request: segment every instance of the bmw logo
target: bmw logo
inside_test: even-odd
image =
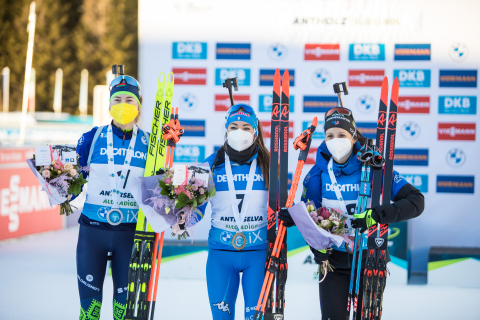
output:
[[[466,154],[461,149],[457,148],[452,148],[447,152],[446,157],[447,164],[448,164],[452,167],[459,167],[463,165],[466,160]]]
[[[287,47],[280,43],[275,43],[271,45],[270,45],[268,49],[269,56],[274,60],[280,60],[286,57],[287,53]]]
[[[232,236],[230,232],[224,231],[223,231],[220,236],[222,242],[226,244],[231,244],[231,242]]]
[[[458,62],[465,60],[468,54],[468,50],[467,46],[461,43],[455,43],[457,44],[452,45],[449,50],[449,54],[452,60]]]
[[[368,113],[372,112],[377,104],[377,102],[371,95],[365,94],[359,97],[356,101],[356,106],[361,112]]]
[[[144,145],[147,145],[148,143],[146,136],[142,136],[141,140]]]
[[[102,219],[106,220],[107,214],[110,210],[110,208],[108,207],[102,207],[97,211],[97,215]]]
[[[192,93],[187,93],[189,92],[182,94],[180,98],[180,104],[184,110],[191,111],[197,108],[198,104],[198,100],[196,96]]]
[[[403,124],[402,129],[401,131],[403,136],[407,139],[412,140],[418,138],[418,137],[420,133],[420,127],[416,122],[412,121],[407,121],[407,122]]]
[[[316,86],[322,87],[328,84],[331,78],[331,75],[329,71],[325,69],[317,69],[313,72],[312,76],[312,80],[313,82]]]

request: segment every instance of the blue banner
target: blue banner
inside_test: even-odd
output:
[[[464,87],[477,88],[477,70],[440,70],[439,83],[439,87]]]
[[[423,193],[427,193],[428,191],[428,175],[426,174],[400,174],[406,181],[418,189]]]
[[[355,44],[349,44],[349,61],[363,61],[367,60],[374,61],[385,61],[385,44],[363,43],[359,43]]]
[[[336,96],[303,96],[303,112],[323,113],[328,111],[330,109],[339,106],[338,97]]]
[[[399,87],[430,87],[431,71],[427,69],[396,69],[393,76],[398,77],[399,81]]]
[[[183,128],[185,132],[184,132],[183,136],[200,137],[205,137],[205,120],[181,120],[181,125]]]
[[[173,42],[172,47],[172,59],[207,59],[207,42]]]
[[[356,125],[361,134],[365,137],[371,139],[375,139],[376,137],[377,123],[375,122],[356,122]]]
[[[322,121],[319,120],[315,131],[312,136],[312,139],[325,139],[324,127],[325,123],[322,119]],[[302,127],[302,131],[306,130],[311,125],[311,121],[303,121]]]
[[[465,193],[474,194],[474,176],[456,176],[442,175],[438,175],[437,178],[436,189],[437,193]]]
[[[260,69],[260,73],[259,78],[260,79],[259,84],[261,86],[273,86],[273,81],[274,77],[275,69]],[[288,69],[289,73],[290,82],[290,86],[294,86],[295,82],[295,70],[291,69]],[[285,70],[286,69],[280,69],[281,78],[283,79],[283,74]]]
[[[475,115],[477,112],[477,96],[439,96],[438,109],[439,114],[454,114]]]
[[[216,43],[216,59],[231,59],[250,60],[251,56],[251,43]]]
[[[431,60],[431,44],[395,44],[394,56],[394,60]]]
[[[272,110],[272,103],[273,98],[272,95],[259,95],[259,102],[258,104],[259,108],[259,112],[271,112]],[[289,100],[289,109],[290,113],[293,113],[295,108],[294,109],[294,104],[295,100],[293,95],[290,95]]]
[[[174,162],[186,162],[188,163],[201,162],[205,160],[205,146],[201,145],[184,145],[180,144],[176,146],[175,151],[174,158]]]
[[[250,69],[236,68],[217,68],[215,74],[216,74],[215,79],[215,84],[218,85],[223,85],[224,81],[228,78],[233,78],[237,77],[238,85],[245,86],[250,86]]]
[[[428,149],[403,149],[395,148],[394,165],[399,166],[399,165],[412,166],[428,166],[428,157],[429,153]]]

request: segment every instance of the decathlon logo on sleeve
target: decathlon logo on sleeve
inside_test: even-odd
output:
[[[184,85],[206,85],[207,73],[206,68],[172,68],[172,72],[174,73],[175,80],[175,84]]]
[[[394,55],[394,60],[431,60],[431,44],[395,44]]]
[[[350,44],[349,49],[349,61],[362,61],[366,60],[375,61],[385,61],[385,44],[363,43],[359,43],[355,44]]]
[[[438,140],[456,140],[471,141],[475,141],[476,129],[476,123],[438,123]]]
[[[305,44],[304,55],[304,60],[340,60],[340,44]]]
[[[207,42],[173,42],[172,47],[172,59],[207,59]]]
[[[348,86],[371,87],[381,87],[385,74],[384,70],[349,70],[348,77]]]
[[[464,87],[477,88],[477,70],[440,70],[439,83],[439,87]]]
[[[431,71],[426,69],[395,69],[394,72],[394,77],[398,77],[399,81],[399,87],[430,87]]]
[[[250,86],[250,69],[236,68],[217,68],[215,73],[216,75],[215,80],[215,84],[218,85],[223,85],[224,81],[228,78],[233,78],[237,77],[238,85],[245,86]]]
[[[231,103],[229,94],[217,94],[215,95],[214,106],[214,110],[223,112],[228,111],[231,106]],[[247,94],[243,94],[239,95],[233,95],[233,98],[236,104],[245,104],[250,105],[250,96]],[[183,122],[182,120],[182,124],[183,126]]]
[[[426,114],[430,113],[430,96],[404,96],[399,98],[398,103],[398,113],[405,113]]]
[[[272,109],[273,99],[272,95],[259,95],[259,112],[270,112],[271,114]],[[295,98],[294,100],[294,95],[290,95],[289,98],[289,109],[290,113],[294,112],[294,104]]]
[[[438,109],[439,114],[454,114],[475,115],[477,112],[477,96],[439,96]]]
[[[216,59],[233,59],[250,60],[251,54],[251,43],[216,43]]]

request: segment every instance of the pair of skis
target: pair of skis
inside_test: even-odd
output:
[[[362,165],[362,174],[357,214],[366,210],[365,198],[369,196],[370,188],[369,175],[370,167],[374,168],[371,189],[371,209],[381,204],[389,204],[391,198],[396,130],[399,83],[397,78],[394,79],[391,96],[389,112],[387,116],[388,90],[388,80],[385,76],[382,85],[378,118],[375,147],[368,143],[359,153],[360,158],[369,152],[368,161]],[[386,267],[386,255],[388,244],[388,224],[376,224],[368,229],[367,250],[367,257],[364,272],[363,301],[358,302],[363,246],[363,235],[356,231],[349,293],[347,311],[347,320],[350,318],[351,308],[353,302],[353,320],[360,311],[362,320],[380,320],[382,313],[383,292],[385,288],[387,272]],[[354,276],[356,273],[355,293],[353,293]],[[357,310],[360,302],[361,310]],[[368,171],[364,177],[364,170]]]
[[[134,241],[128,275],[128,288],[125,315],[124,320],[146,320],[154,318],[154,314],[158,283],[164,236],[164,231],[160,234],[154,232],[141,209],[139,209]],[[172,103],[174,84],[174,76],[171,72],[166,78],[161,72],[158,79],[156,98],[145,170],[145,177],[152,176],[162,172],[163,168],[172,166],[175,146],[183,132],[178,121],[178,109],[172,110]]]

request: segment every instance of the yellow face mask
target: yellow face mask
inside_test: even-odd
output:
[[[111,106],[110,114],[116,122],[123,125],[131,122],[136,118],[138,114],[138,110],[137,106],[131,104],[125,103],[122,103]]]

